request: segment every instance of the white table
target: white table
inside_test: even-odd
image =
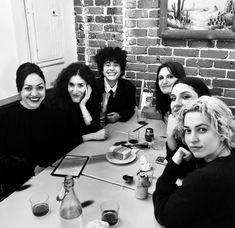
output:
[[[108,125],[108,129],[110,129],[111,134],[110,138],[104,141],[93,141],[84,143],[80,145],[70,152],[69,154],[73,155],[77,155],[90,156],[88,163],[83,171],[84,175],[108,182],[117,184],[128,187],[132,189],[135,189],[135,184],[126,184],[124,180],[122,179],[123,175],[130,175],[136,178],[136,174],[140,167],[140,156],[144,155],[147,159],[153,166],[153,182],[149,189],[149,193],[153,193],[155,188],[155,184],[157,179],[161,174],[165,167],[165,166],[156,164],[155,161],[158,155],[165,156],[165,149],[161,150],[146,149],[140,150],[137,154],[137,159],[131,163],[119,165],[109,163],[105,157],[105,155],[108,151],[108,150],[115,142],[120,141],[127,140],[127,131],[135,129],[140,126],[135,120],[135,118],[133,118],[125,123],[120,122],[113,124]],[[148,120],[149,124],[139,130],[142,143],[144,140],[145,128],[152,127],[156,136],[165,136],[165,124],[160,120]]]
[[[150,194],[146,200],[138,200],[135,196],[134,185],[125,185],[122,179],[123,174],[135,175],[139,167],[138,159],[131,164],[121,165],[110,164],[104,157],[107,150],[116,141],[126,140],[128,130],[132,130],[139,126],[133,119],[125,123],[116,123],[108,126],[112,135],[107,141],[99,142],[88,142],[80,145],[69,153],[73,154],[93,156],[83,171],[83,175],[75,180],[75,190],[81,202],[88,200],[94,200],[94,203],[83,210],[83,228],[88,222],[96,219],[100,219],[100,211],[99,206],[102,201],[110,199],[114,199],[120,203],[120,219],[119,224],[115,227],[130,228],[136,228],[141,227],[153,228],[162,227],[156,222],[153,212],[152,198]],[[56,196],[60,189],[63,178],[59,177],[50,176],[53,168],[49,167],[38,175],[30,179],[26,184],[32,184],[30,188],[19,192],[15,192],[0,203],[0,228],[64,228],[60,221],[59,210],[60,203],[56,201]],[[29,198],[35,191],[47,192],[50,197],[50,210],[48,214],[42,217],[35,217],[32,213]],[[148,120],[150,124],[140,130],[140,135],[143,137],[146,127],[153,127],[155,130],[155,134],[164,135],[165,127],[161,121]],[[150,160],[155,159],[156,151],[149,150],[138,153],[138,158],[143,152]],[[155,169],[155,176],[158,177],[164,168],[164,166],[154,165]],[[152,192],[155,186],[151,187],[150,192]]]
[[[63,178],[61,177],[55,177],[50,175],[52,169],[48,168],[37,176],[32,178],[27,183],[33,186],[21,192],[15,192],[10,196],[0,203],[0,227],[5,228],[66,228],[60,223],[59,209],[60,203],[56,201],[56,195],[58,194]],[[90,221],[97,219],[100,219],[100,211],[99,207],[101,202],[110,199],[115,199],[120,205],[120,220],[117,227],[128,228],[135,228],[140,227],[155,228],[160,227],[155,220],[153,213],[152,198],[149,196],[147,200],[140,200],[136,199],[134,191],[123,187],[80,175],[80,178],[75,179],[75,190],[81,202],[89,200],[94,200],[94,203],[83,209],[83,228]],[[40,217],[35,217],[32,213],[29,198],[31,194],[36,191],[48,192],[50,198],[49,202],[50,206],[50,210],[47,215]]]

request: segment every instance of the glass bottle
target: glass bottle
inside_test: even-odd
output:
[[[141,173],[141,172],[137,175],[136,186],[135,192],[136,198],[140,199],[144,199],[148,198],[148,189],[150,185],[149,178],[148,180],[148,175],[145,173]]]
[[[74,191],[74,181],[72,176],[66,176],[64,182],[64,194],[60,207],[60,215],[62,219],[62,221],[66,227],[81,227],[82,221],[81,222],[82,212],[82,208],[81,204]]]

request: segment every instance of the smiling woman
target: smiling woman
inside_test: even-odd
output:
[[[136,89],[130,80],[122,78],[125,74],[125,70],[127,61],[127,52],[118,47],[106,47],[98,51],[94,58],[97,64],[99,73],[101,77],[96,80],[97,92],[99,96],[102,101],[102,112],[101,119],[102,123],[106,124],[115,122],[120,121],[124,122],[130,119],[134,115],[136,103],[135,99],[136,99],[135,95]]]
[[[45,104],[47,105],[54,114],[54,117],[57,121],[60,127],[60,131],[64,132],[64,144],[68,152],[84,141],[95,140],[105,140],[108,136],[106,129],[101,129],[99,120],[100,116],[100,102],[96,93],[94,82],[94,75],[91,69],[87,66],[78,62],[74,62],[61,71],[54,83],[54,87],[51,92],[46,98]]]
[[[24,85],[21,91],[19,92],[21,100],[21,103],[25,108],[30,109],[34,109],[38,108],[45,97],[45,83],[42,78],[39,77],[38,74],[34,73],[30,74],[29,74],[27,78],[25,80]]]
[[[225,103],[215,97],[203,96],[192,102],[181,109],[178,119],[180,132],[189,149],[179,148],[167,165],[162,175],[158,180],[156,184],[156,189],[153,195],[153,200],[155,217],[162,226],[175,228],[180,227],[221,227],[226,228],[235,227],[235,220],[233,214],[235,207],[235,200],[234,196],[235,188],[235,151],[232,147],[232,139],[235,132],[235,127],[232,113]],[[180,176],[182,171],[182,166],[184,162],[189,162],[193,157],[200,158],[205,161],[205,165],[192,171],[183,179],[182,186],[178,187],[175,183]]]
[[[166,121],[170,112],[170,95],[173,85],[177,79],[186,77],[185,71],[183,66],[180,63],[176,62],[171,61],[163,63],[161,66],[160,65],[157,72],[156,83],[155,82],[156,88],[156,109],[161,115],[163,120]]]
[[[54,129],[50,117],[50,112],[41,105],[41,103],[45,97],[45,80],[44,75],[40,68],[35,64],[31,63],[24,63],[17,69],[16,76],[16,81],[17,89],[20,95],[20,101],[14,103],[1,110],[0,115],[0,149],[0,178],[3,188],[4,196],[6,196],[21,186],[25,181],[45,167],[47,167],[54,160],[58,159],[57,152],[52,136],[54,135],[51,130]],[[52,153],[52,146],[55,150],[55,153]]]

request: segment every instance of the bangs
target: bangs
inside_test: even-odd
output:
[[[113,56],[107,56],[104,61],[104,63],[109,62],[111,62],[118,63],[119,65],[120,61],[118,61],[117,57]]]

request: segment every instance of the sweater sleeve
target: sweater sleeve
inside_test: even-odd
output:
[[[180,147],[187,148],[185,144],[183,144],[183,142],[177,138],[176,140],[177,144],[177,146],[175,150],[171,150],[168,146],[167,141],[166,144],[166,160],[169,161],[173,156],[178,149]]]
[[[100,124],[100,120],[101,104],[97,96],[96,98],[94,93],[92,93],[92,95],[88,102],[87,107],[88,110],[92,118],[91,124],[86,126],[83,132],[81,133],[85,134],[92,133],[97,131],[101,129]]]
[[[197,210],[201,210],[202,202],[202,197],[204,189],[203,183],[197,175],[188,175],[183,182],[182,186],[177,187],[176,181],[180,174],[180,165],[176,165],[171,159],[167,165],[162,175],[158,180],[156,184],[156,189],[153,194],[153,198],[154,212],[155,217],[160,224],[164,226],[182,226],[186,224],[190,224],[193,219],[193,216],[200,216]]]

